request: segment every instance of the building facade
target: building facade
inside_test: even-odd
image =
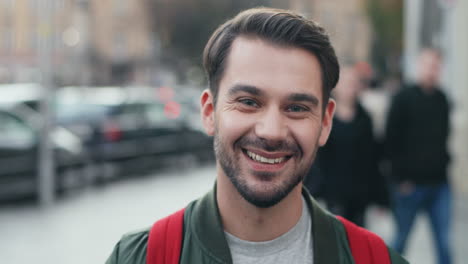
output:
[[[360,61],[369,61],[372,41],[372,32],[369,19],[366,13],[366,0],[349,0],[345,1],[339,0],[329,0],[325,1],[313,0],[290,0],[288,8],[298,11],[304,15],[313,19],[326,28],[330,35],[333,44],[336,50],[337,55],[342,62],[348,62],[352,63]]]
[[[92,62],[97,68],[97,74],[94,78],[98,84],[124,84],[130,82],[144,82],[147,77],[145,73],[147,68],[152,62],[155,55],[154,44],[150,18],[147,6],[148,1],[108,0],[92,0],[89,7],[91,44],[92,48],[91,55]]]
[[[21,0],[6,0],[0,2],[0,82],[21,82],[40,81],[40,58],[39,54],[46,44],[45,39],[48,38],[53,46],[52,60],[58,64],[65,62],[68,46],[63,40],[63,33],[71,27],[72,17],[74,10],[71,0],[59,0],[55,1],[55,7],[51,17],[46,17],[42,15],[45,8],[47,8],[43,1]]]
[[[126,84],[145,75],[147,65],[154,59],[153,36],[147,8],[147,1],[107,0],[1,0],[0,5],[0,83],[21,82],[40,82],[43,57],[44,45],[50,45],[51,54],[46,55],[52,60],[53,74],[53,79],[57,86],[67,85]]]
[[[468,1],[461,0],[453,1],[453,6],[448,10],[447,25],[445,29],[447,32],[447,45],[446,52],[449,57],[448,60],[449,65],[446,70],[447,74],[446,82],[451,88],[451,98],[454,103],[452,125],[453,129],[451,146],[455,157],[452,169],[453,180],[455,181],[455,185],[459,192],[468,195],[468,182],[466,179],[466,171],[468,171],[468,76],[468,32],[466,28],[468,25]]]

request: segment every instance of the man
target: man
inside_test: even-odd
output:
[[[390,161],[392,166],[392,177],[396,185],[394,193],[394,210],[397,227],[396,237],[394,243],[394,248],[401,253],[405,250],[406,242],[416,216],[419,210],[425,210],[429,216],[437,248],[439,264],[451,264],[449,235],[451,218],[451,196],[448,182],[447,169],[449,158],[447,147],[447,140],[449,132],[449,108],[447,100],[442,91],[437,86],[439,77],[441,57],[437,51],[430,49],[424,49],[420,56],[417,83],[400,91],[393,99],[388,118],[386,135]]]
[[[333,98],[336,103],[336,109],[333,120],[333,127],[326,145],[319,150],[314,166],[317,166],[317,171],[312,171],[305,184],[311,190],[319,186],[314,196],[323,198],[330,212],[342,216],[360,226],[365,226],[365,211],[369,204],[377,200],[375,190],[382,190],[383,182],[379,173],[375,156],[375,141],[372,128],[372,122],[369,114],[362,106],[359,101],[359,96],[362,91],[363,87],[356,68],[349,65],[341,68],[340,79],[333,92]]]
[[[338,80],[339,66],[333,49],[323,29],[314,23],[288,11],[268,9],[252,9],[241,13],[218,28],[211,37],[204,51],[204,65],[208,74],[210,89],[204,91],[201,97],[201,111],[203,124],[208,134],[213,136],[217,163],[216,183],[214,189],[202,198],[191,203],[185,208],[180,263],[353,263],[344,227],[336,218],[322,211],[302,187],[302,181],[314,159],[318,147],[324,145],[330,132],[335,103],[329,99],[329,93]],[[125,235],[117,245],[107,263],[145,263],[148,234],[148,230]],[[400,257],[390,252],[393,263],[404,263]]]

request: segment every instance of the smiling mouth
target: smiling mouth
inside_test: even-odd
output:
[[[247,150],[243,149],[243,152],[252,160],[260,163],[267,164],[279,164],[284,162],[288,160],[292,156],[286,156],[275,158],[267,158]]]

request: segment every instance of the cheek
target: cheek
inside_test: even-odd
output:
[[[306,156],[311,156],[314,151],[316,147],[320,132],[320,128],[314,125],[310,124],[302,124],[304,125],[296,126],[293,133],[295,139],[304,152],[305,157]]]
[[[225,113],[221,113],[216,116],[216,123],[217,128],[226,139],[235,141],[241,136],[247,133],[252,126],[252,120],[244,115],[238,113],[232,112]]]

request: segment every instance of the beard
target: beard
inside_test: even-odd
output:
[[[262,190],[256,190],[250,185],[245,177],[241,175],[248,172],[241,170],[240,161],[241,157],[236,157],[236,155],[242,155],[242,153],[230,152],[227,145],[219,138],[217,130],[214,136],[214,150],[218,161],[223,171],[243,198],[251,204],[259,208],[268,208],[274,206],[285,198],[297,185],[303,181],[315,157],[318,146],[316,142],[312,156],[308,162],[296,166],[289,176],[278,184],[272,184],[267,188],[262,188]],[[248,146],[264,150],[269,152],[282,151],[294,153],[293,158],[297,161],[304,156],[300,146],[294,142],[281,141],[272,143],[260,138],[250,138],[243,136],[233,144],[233,149],[242,152],[242,149]],[[262,181],[266,182],[279,175],[272,172],[253,172],[254,176]]]

